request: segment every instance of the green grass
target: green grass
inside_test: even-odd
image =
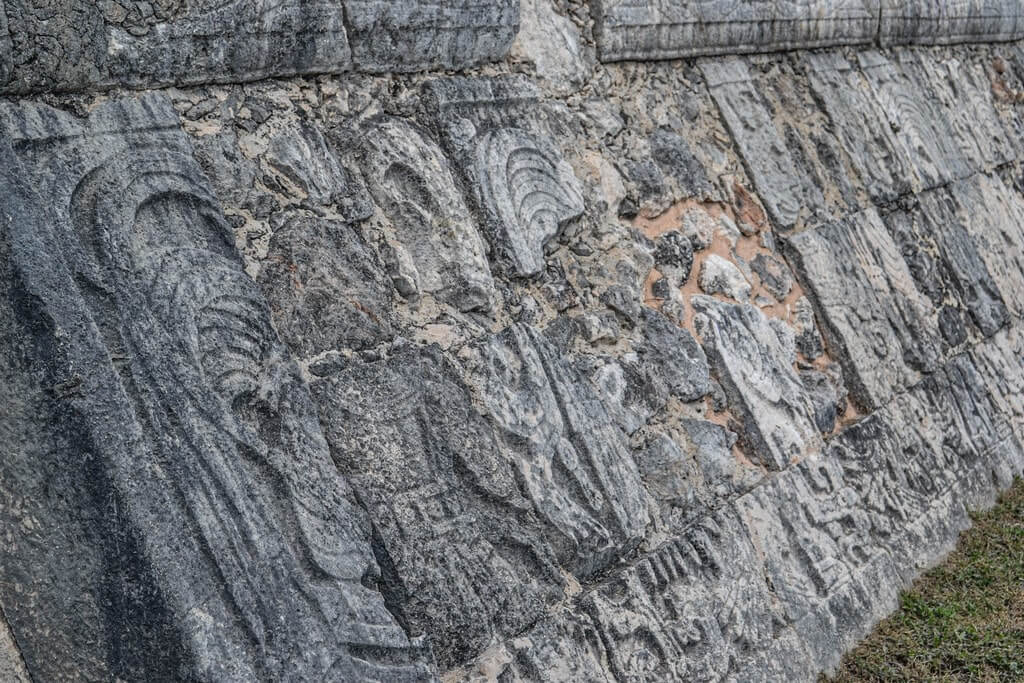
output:
[[[1019,480],[991,512],[974,516],[974,527],[963,534],[956,550],[945,563],[921,577],[901,599],[901,609],[883,623],[855,650],[845,657],[834,681],[841,683],[874,681],[1024,681],[1024,481]]]

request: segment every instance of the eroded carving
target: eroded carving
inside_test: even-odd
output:
[[[368,677],[411,679],[427,674],[426,664],[371,586],[380,572],[370,547],[368,525],[348,486],[335,469],[300,372],[271,327],[268,306],[238,263],[231,231],[176,125],[178,119],[166,98],[151,96],[102,105],[84,124],[40,105],[5,108],[5,116],[24,122],[16,132],[22,161],[57,206],[52,238],[20,253],[35,294],[58,322],[83,331],[67,361],[73,367],[93,367],[71,403],[99,448],[129,519],[141,537],[162,596],[182,634],[192,676],[209,679],[278,677],[307,680],[344,680]],[[67,270],[42,276],[37,263],[63,258]],[[44,172],[55,163],[67,164],[59,177]]]
[[[476,196],[477,203],[485,218],[488,236],[499,259],[520,276],[534,276],[544,268],[544,247],[565,225],[583,213],[582,185],[554,146],[540,118],[539,93],[529,81],[516,77],[486,78],[430,81],[424,89],[429,109],[445,143]]]
[[[798,274],[810,293],[831,346],[839,352],[845,378],[854,399],[862,406],[873,408],[885,405],[893,392],[915,384],[923,373],[935,369],[939,357],[938,338],[933,308],[914,286],[914,281],[896,245],[877,214],[870,210],[855,214],[847,219],[798,234],[788,241]]]
[[[392,223],[397,241],[391,248],[395,253],[389,266],[399,291],[409,298],[421,292],[428,292],[464,311],[490,308],[494,287],[484,244],[453,176],[448,162],[437,147],[426,139],[416,127],[398,119],[387,118],[376,121],[364,129],[363,173],[372,194]],[[404,262],[411,263],[411,270],[401,268]]]

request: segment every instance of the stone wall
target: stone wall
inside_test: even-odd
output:
[[[0,0],[0,304],[0,676],[50,680],[814,680],[895,607],[899,591],[951,548],[973,509],[984,507],[1024,469],[1024,108],[1024,5],[1016,2],[706,2],[503,0],[443,3],[342,0],[312,2]]]

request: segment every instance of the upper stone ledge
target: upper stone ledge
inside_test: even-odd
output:
[[[762,0],[740,3],[712,0],[697,3],[678,0],[593,0],[599,56],[605,62],[640,59],[667,59],[878,43],[885,45],[916,44],[924,45],[1017,40],[1024,36],[1024,3],[1019,0],[972,0],[950,4],[933,0],[813,0],[805,2],[781,2]]]
[[[0,0],[0,94],[94,90],[115,87],[143,88],[241,82],[309,74],[360,71],[372,73],[462,69],[504,58],[519,28],[519,0],[220,0],[148,2],[129,0]]]

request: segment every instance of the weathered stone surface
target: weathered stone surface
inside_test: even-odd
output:
[[[5,582],[39,598],[5,597],[4,608],[34,677],[61,678],[93,670],[99,678],[160,676],[175,670],[184,678],[229,680],[264,677],[314,680],[377,677],[411,679],[427,674],[427,660],[392,617],[375,585],[380,571],[371,550],[369,524],[332,461],[299,371],[273,330],[267,305],[241,268],[226,225],[166,98],[148,96],[103,104],[82,120],[36,104],[4,105],[0,122],[15,151],[4,165],[5,210],[19,216],[7,220],[23,306],[19,320],[28,330],[25,360],[55,390],[18,402],[42,401],[60,425],[51,454],[78,452],[55,467],[71,464],[70,477],[88,463],[80,512],[85,534],[58,536],[62,560],[39,566],[38,536],[60,530],[59,524],[22,525],[18,542],[8,546]],[[11,484],[51,500],[64,494],[39,488],[19,460],[6,460]],[[18,186],[30,182],[39,195]]]
[[[0,676],[4,680],[13,683],[30,683],[31,680],[16,644],[5,621],[0,617]]]
[[[519,478],[540,516],[548,521],[559,533],[551,542],[562,560],[577,574],[589,576],[630,551],[641,540],[648,520],[644,490],[637,468],[630,455],[625,434],[614,426],[594,387],[561,357],[560,349],[528,327],[514,327],[490,341],[483,350],[484,366],[476,382],[488,412],[511,447],[518,450]]]
[[[3,4],[0,4],[0,87],[5,86],[11,76],[13,68],[12,51],[12,44],[10,38],[6,13]]]
[[[480,652],[494,636],[509,636],[526,628],[542,615],[545,604],[560,594],[562,581],[552,549],[544,542],[547,534],[532,510],[536,502],[523,497],[516,483],[517,457],[502,448],[493,429],[472,407],[466,388],[460,384],[456,369],[434,348],[409,347],[394,349],[386,360],[353,363],[315,382],[312,387],[332,454],[368,512],[374,528],[374,551],[380,563],[387,604],[412,634],[429,634],[440,665],[450,667]],[[558,489],[541,487],[534,492],[557,501]],[[556,405],[551,419],[560,419]],[[540,457],[554,454],[541,449]]]
[[[554,144],[540,119],[539,91],[527,80],[515,77],[499,78],[454,79],[431,81],[424,88],[430,116],[462,174],[472,188],[496,256],[521,277],[536,275],[544,268],[544,246],[584,210],[581,184]]]
[[[483,242],[474,219],[455,181],[450,165],[439,148],[414,126],[399,119],[383,119],[363,128],[363,172],[372,195],[388,216],[395,230],[394,262],[388,265],[399,292],[405,297],[414,297],[421,292],[428,292],[464,311],[489,308],[494,286]],[[402,262],[410,262],[413,269],[402,273]]]
[[[913,77],[912,70],[888,59],[878,51],[863,51],[858,53],[860,67],[871,87],[877,107],[878,125],[889,125],[893,132],[904,160],[914,168],[921,186],[918,190],[929,189],[969,176],[972,170],[962,154],[953,132],[927,82]]]
[[[702,263],[698,279],[701,289],[707,294],[720,294],[742,303],[749,303],[752,287],[735,264],[716,254],[712,254]]]
[[[804,179],[795,166],[783,139],[779,134],[743,59],[738,57],[713,60],[702,60],[700,66],[712,94],[730,131],[738,144],[740,153],[749,168],[758,193],[776,226],[784,231],[796,225],[804,206],[812,212],[821,208],[823,201],[821,190]]]
[[[872,409],[885,405],[894,392],[910,386],[920,380],[922,372],[934,371],[939,358],[938,333],[931,305],[914,286],[913,278],[896,245],[876,212],[869,210],[832,224],[798,234],[788,242],[798,275],[811,294],[831,348],[839,351],[845,377],[853,397],[860,405]]]
[[[707,55],[734,54],[864,43],[871,43],[876,38],[878,18],[878,0],[812,0],[808,2],[774,2],[762,0],[738,3],[713,0],[696,4],[645,0],[604,0],[596,4],[599,53],[603,62],[630,59],[667,59]]]
[[[806,55],[810,85],[831,120],[836,137],[871,197],[875,202],[887,202],[909,192],[915,181],[914,171],[898,151],[898,143],[891,128],[880,119],[868,84],[858,69],[851,65],[839,52],[814,52]]]
[[[781,470],[821,448],[821,439],[813,420],[813,411],[803,386],[793,367],[796,354],[791,338],[787,345],[762,313],[749,304],[728,304],[700,295],[692,300],[698,314],[695,324],[729,398],[730,406],[741,425],[741,437],[746,443],[751,458],[770,469]]]
[[[461,69],[501,58],[507,53],[519,27],[519,0],[449,0],[443,3],[432,0],[343,0],[350,33],[353,61],[358,70],[377,73],[390,71],[403,72],[430,69]]]
[[[967,0],[963,2],[935,2],[927,0],[881,0],[878,38],[883,45],[904,44],[948,44],[981,41],[991,42],[1015,40],[1024,37],[1024,8],[1017,0]]]

